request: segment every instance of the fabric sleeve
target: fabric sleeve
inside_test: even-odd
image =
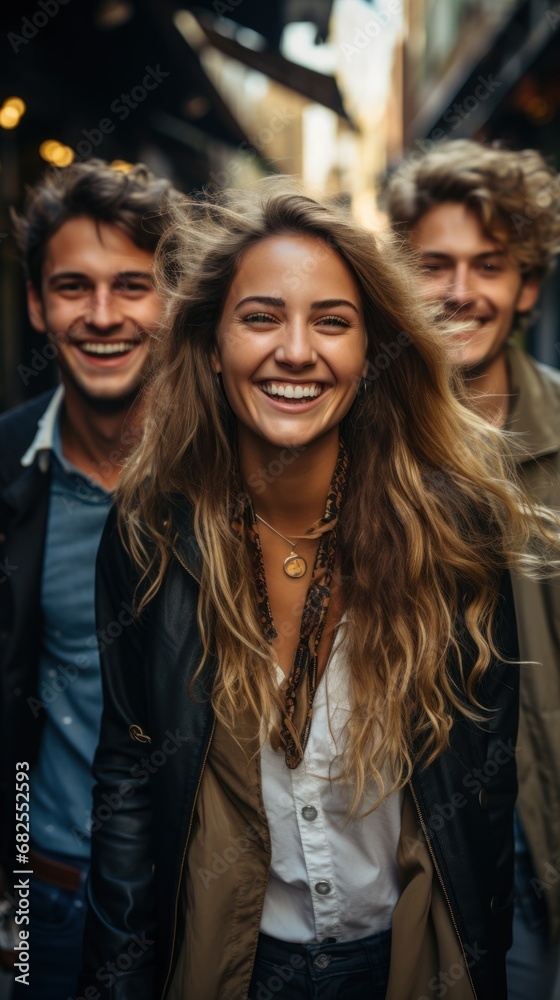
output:
[[[145,764],[149,749],[143,738],[150,730],[148,716],[146,634],[150,608],[143,612],[140,621],[134,611],[137,571],[119,536],[114,508],[110,513],[98,553],[96,604],[104,702],[100,739],[94,762],[95,782],[92,821],[92,858],[88,889],[88,906],[82,975],[79,981],[79,996],[94,996],[91,986],[97,989],[96,1000],[153,1000],[155,964],[155,896],[153,882],[151,775]]]

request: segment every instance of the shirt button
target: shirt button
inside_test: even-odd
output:
[[[312,806],[304,806],[302,809],[302,815],[305,820],[310,821],[315,820],[318,814],[316,808]]]
[[[315,884],[315,889],[318,894],[325,895],[329,894],[331,891],[331,884],[327,881],[320,881]]]
[[[315,958],[313,963],[316,968],[321,970],[327,968],[331,960],[331,956],[321,953]]]

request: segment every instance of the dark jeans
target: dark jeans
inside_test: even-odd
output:
[[[82,945],[86,912],[85,887],[86,870],[84,865],[84,877],[81,888],[74,892],[67,891],[48,884],[31,875],[30,890],[29,985],[14,983],[13,1000],[67,1000],[76,996],[76,981],[81,969]]]
[[[361,1000],[385,1000],[389,971],[391,944],[391,929],[357,941],[329,944],[328,939],[320,944],[302,945],[278,941],[264,934],[260,935],[248,1000]]]

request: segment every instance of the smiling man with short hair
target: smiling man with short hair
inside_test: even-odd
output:
[[[519,474],[534,500],[560,508],[560,372],[535,362],[511,337],[525,328],[538,298],[541,284],[560,250],[560,177],[535,150],[507,151],[464,140],[445,142],[413,162],[405,160],[387,185],[387,206],[394,231],[405,236],[419,258],[422,288],[427,299],[435,304],[448,334],[450,351],[463,376],[474,407],[490,421],[518,434],[513,445]],[[518,579],[514,581],[521,656],[526,662],[521,671],[521,709],[517,755],[519,795],[516,817],[516,899],[513,946],[508,957],[509,1000],[556,1000],[560,994],[560,881],[549,873],[560,857],[560,582],[539,583]]]
[[[3,589],[1,682],[2,862],[8,872],[13,868],[15,763],[29,763],[30,870],[34,872],[30,887],[29,972],[16,964],[16,995],[31,1000],[63,1000],[72,995],[80,962],[85,906],[85,878],[89,864],[92,761],[98,738],[102,701],[94,606],[94,573],[97,548],[123,463],[140,435],[142,416],[142,387],[149,370],[151,339],[159,322],[162,305],[153,287],[152,262],[158,241],[169,221],[167,204],[180,198],[170,185],[139,164],[125,175],[99,160],[50,171],[28,194],[23,214],[14,220],[27,274],[28,311],[34,328],[43,334],[60,367],[60,387],[0,417],[0,512],[6,560],[13,570]]]

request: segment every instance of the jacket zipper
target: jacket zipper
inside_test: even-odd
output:
[[[477,1000],[477,995],[471,975],[467,958],[456,922],[449,898],[434,851],[433,850],[427,829],[419,804],[416,794],[411,782],[409,782],[409,785],[420,821],[425,840],[447,904],[451,918],[461,949],[465,964],[465,966],[475,1000]]]
[[[214,719],[205,752],[194,797],[187,834],[183,850],[175,901],[173,930],[170,957],[166,978],[161,996],[164,997],[167,990],[171,969],[175,947],[179,898],[184,868],[187,850],[193,823],[194,815],[199,792],[210,748],[214,734],[216,724],[216,720]]]
[[[175,900],[173,931],[169,964],[162,994],[164,998],[168,986],[175,947],[179,898],[185,863],[186,855],[193,823],[195,810],[205,768],[216,725],[216,720],[214,719],[203,759],[192,807],[187,834],[183,850]],[[171,550],[181,565],[197,583],[201,584],[186,564],[179,553],[173,545]]]
[[[187,565],[180,554],[175,547],[176,546],[171,546],[171,550],[173,554],[176,558],[180,564],[191,577],[200,585],[200,579],[196,577],[192,571]]]

